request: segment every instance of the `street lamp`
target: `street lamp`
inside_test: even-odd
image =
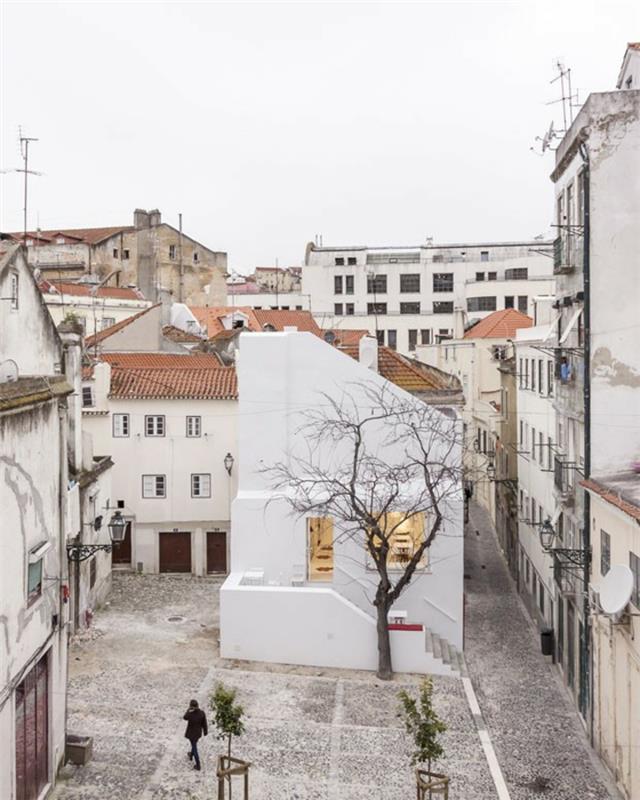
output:
[[[231,476],[232,471],[234,463],[234,458],[229,451],[224,458],[224,466],[229,476]]]
[[[545,552],[549,552],[552,548],[555,538],[556,532],[549,518],[546,518],[540,526],[539,535],[542,548]]]
[[[491,460],[487,466],[487,474],[490,481],[494,481],[496,477],[496,469],[494,464]]]
[[[121,512],[117,509],[111,518],[108,524],[108,529],[112,543],[117,545],[124,541],[127,524],[127,520],[123,517]]]

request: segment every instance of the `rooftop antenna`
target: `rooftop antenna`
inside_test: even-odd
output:
[[[27,218],[28,196],[28,175],[32,175],[41,176],[43,173],[28,169],[29,145],[32,142],[40,141],[36,138],[23,136],[21,127],[19,127],[19,134],[20,150],[23,161],[23,167],[5,170],[0,171],[3,173],[12,172],[24,173],[24,189],[23,222],[23,243],[26,244],[27,234]]]
[[[550,85],[560,81],[561,97],[546,104],[549,105],[562,102],[563,122],[564,128],[562,134],[566,132],[573,122],[573,110],[574,102],[577,103],[577,95],[572,94],[571,77],[571,69],[564,66],[561,59],[557,58],[554,65],[558,72],[558,75],[550,81]]]

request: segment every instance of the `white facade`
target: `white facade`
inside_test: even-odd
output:
[[[231,305],[243,306],[256,309],[275,310],[311,310],[309,295],[303,294],[299,291],[283,292],[278,293],[265,291],[256,292],[234,291],[234,285],[227,285],[227,302]]]
[[[321,409],[323,391],[338,398],[347,384],[357,398],[365,383],[386,384],[376,373],[307,332],[241,334],[241,356],[238,364],[240,397],[238,439],[240,469],[232,519],[231,572],[221,591],[221,655],[229,658],[340,667],[374,669],[377,662],[375,611],[371,602],[378,575],[368,564],[362,543],[340,535],[340,521],[332,520],[332,570],[330,578],[313,577],[310,559],[312,520],[292,515],[287,503],[260,468],[306,452],[306,438],[298,431],[302,409]],[[462,488],[449,502],[443,536],[437,537],[430,548],[427,566],[418,572],[395,606],[421,630],[391,630],[393,666],[398,671],[451,673],[451,667],[427,649],[432,636],[459,649],[462,645],[463,546],[462,531]],[[398,445],[385,445],[388,458],[398,457]],[[387,383],[390,392],[408,398],[402,390]],[[384,428],[375,433],[382,440]]]
[[[553,563],[551,555],[542,549],[539,533],[541,523],[548,518],[559,528],[559,517],[556,513],[556,499],[554,493],[554,461],[556,450],[556,424],[553,404],[554,384],[554,353],[544,346],[554,329],[550,323],[527,329],[518,330],[515,342],[518,422],[517,439],[514,445],[518,463],[518,499],[519,587],[527,602],[531,615],[544,627],[554,627],[554,606],[557,589],[553,579]]]
[[[368,329],[370,333],[378,335],[380,341],[406,355],[416,350],[416,346],[433,344],[453,335],[455,309],[465,310],[470,318],[479,319],[494,311],[512,307],[531,315],[534,296],[554,294],[553,265],[549,241],[533,240],[528,242],[382,248],[351,247],[337,248],[308,246],[303,273],[303,292],[310,296],[312,313],[322,328]]]
[[[0,797],[12,800],[18,795],[33,800],[53,784],[65,750],[68,604],[64,602],[64,590],[68,584],[66,538],[78,532],[79,512],[77,493],[67,491],[67,427],[66,400],[72,390],[61,375],[62,345],[19,247],[11,249],[0,262],[0,366],[4,377],[0,385],[0,507],[2,514],[0,560]],[[5,382],[8,359],[17,364],[18,380]],[[38,766],[35,772],[26,766],[35,753]],[[31,757],[27,759],[22,744],[28,739]]]
[[[62,292],[43,291],[43,297],[56,326],[60,324],[67,315],[71,313],[81,322],[86,337],[91,335],[126,319],[149,307],[152,302],[144,300],[123,299],[118,297],[105,296],[93,297]]]
[[[111,368],[108,363],[99,363],[94,368],[94,407],[85,410],[84,426],[92,434],[95,452],[109,453],[114,463],[111,494],[112,501],[131,523],[130,535],[131,551],[127,566],[145,572],[186,571],[199,576],[218,569],[207,563],[207,536],[208,532],[225,534],[229,532],[230,502],[235,490],[235,476],[237,467],[236,426],[237,402],[233,400],[199,400],[176,397],[163,399],[117,399],[109,397]],[[180,533],[188,542],[183,546],[189,551],[188,568],[160,560],[162,533]],[[223,463],[228,452],[236,459],[236,464],[230,477]],[[148,418],[162,418],[162,434],[157,426],[149,436]],[[152,381],[162,381],[162,370],[154,370]],[[118,552],[114,550],[114,559],[120,562]]]

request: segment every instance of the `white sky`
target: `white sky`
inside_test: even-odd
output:
[[[564,57],[582,102],[590,91],[613,90],[627,41],[640,40],[640,0],[555,0],[507,2],[335,3],[6,3],[2,6],[2,167],[19,167],[18,127],[41,140],[32,146],[30,166],[46,174],[30,179],[29,227],[49,228],[130,224],[134,207],[161,208],[164,220],[177,225],[178,211],[183,213],[185,231],[214,249],[228,250],[230,266],[245,273],[257,265],[301,263],[306,242],[322,233],[324,244],[417,244],[432,235],[436,242],[507,240],[547,233],[552,211],[551,155],[541,158],[528,150],[552,119],[561,120],[561,107],[544,105],[559,93],[550,83],[554,58]],[[3,175],[1,230],[22,229],[22,175]]]

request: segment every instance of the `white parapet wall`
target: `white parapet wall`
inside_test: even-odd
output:
[[[305,586],[297,587],[242,585],[243,574],[233,573],[227,579],[220,592],[220,615],[227,621],[234,620],[236,624],[226,624],[221,627],[220,652],[223,658],[354,669],[375,670],[377,666],[377,639],[375,619],[330,588]],[[398,672],[451,675],[453,670],[426,650],[425,631],[421,630],[390,630],[393,669]],[[243,620],[251,619],[251,637],[247,636]]]

